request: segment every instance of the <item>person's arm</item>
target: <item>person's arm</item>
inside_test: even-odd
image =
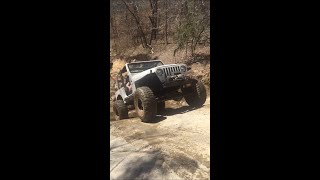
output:
[[[131,83],[129,81],[126,85],[129,90],[130,92],[131,90]]]

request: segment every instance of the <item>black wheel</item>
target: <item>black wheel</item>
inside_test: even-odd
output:
[[[185,99],[189,106],[196,107],[200,107],[205,103],[206,99],[207,96],[205,87],[202,82],[198,81],[196,82],[194,82],[191,87],[183,88],[181,89]]]
[[[128,109],[127,107],[122,100],[117,100],[114,102],[113,109],[115,115],[115,119],[118,120],[124,119],[128,118]]]
[[[164,101],[162,102],[158,102],[157,105],[157,114],[162,114],[165,110],[165,102]]]
[[[137,89],[134,95],[134,104],[138,117],[144,122],[148,122],[152,121],[155,117],[157,112],[157,103],[155,99],[155,97],[152,91],[149,87],[141,87]]]

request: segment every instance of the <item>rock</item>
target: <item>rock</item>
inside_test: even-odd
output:
[[[183,100],[182,106],[188,106],[188,104],[184,101]]]

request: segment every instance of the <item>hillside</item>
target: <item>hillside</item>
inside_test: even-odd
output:
[[[146,60],[157,59],[161,60],[164,64],[185,63],[190,67],[191,67],[190,74],[197,79],[203,81],[209,93],[210,90],[210,47],[204,47],[200,48],[195,52],[196,56],[194,57],[190,56],[186,56],[184,52],[180,52],[173,56],[173,45],[162,47],[157,45],[154,49],[154,54],[149,53],[145,53],[145,50],[141,47],[127,50],[128,52],[120,56],[111,56],[110,63],[112,63],[112,67],[110,70],[110,98],[116,90],[115,88],[115,81],[116,75],[123,66],[127,63],[132,61],[133,59],[138,60]]]

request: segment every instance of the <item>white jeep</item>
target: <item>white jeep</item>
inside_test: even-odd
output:
[[[116,84],[118,90],[115,93],[113,108],[116,120],[128,118],[128,110],[132,110],[135,109],[140,119],[144,122],[149,122],[155,119],[156,115],[164,111],[165,107],[165,100],[173,100],[180,101],[183,97],[188,104],[188,105],[194,107],[200,107],[206,102],[206,90],[203,83],[186,75],[186,74],[189,69],[185,64],[171,64],[165,65],[159,60],[151,60],[149,61],[140,61],[131,63],[127,63],[117,75]]]

